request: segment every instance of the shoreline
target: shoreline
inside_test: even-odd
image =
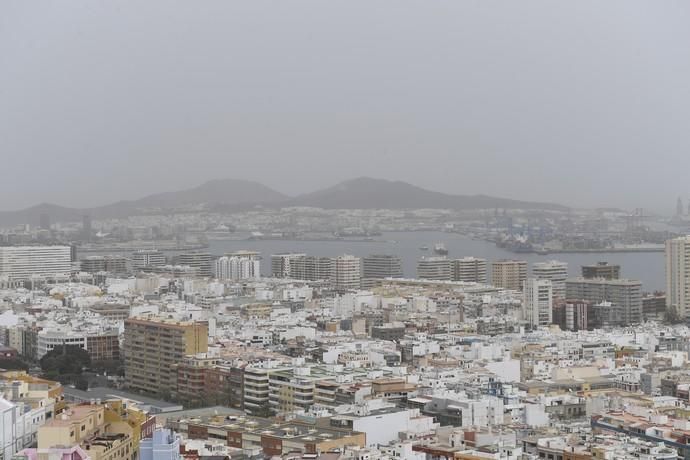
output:
[[[154,245],[148,246],[140,246],[118,247],[89,247],[85,248],[77,246],[77,252],[82,253],[91,253],[114,252],[133,252],[141,250],[158,250],[162,252],[193,251],[203,249],[207,249],[210,245],[193,245],[182,247],[162,247]]]
[[[556,254],[562,254],[593,253],[600,253],[604,254],[609,253],[662,253],[666,250],[663,248],[615,248],[593,249],[569,249],[548,251],[544,253],[536,251],[530,252],[533,254],[543,255]]]

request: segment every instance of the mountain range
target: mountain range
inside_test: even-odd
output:
[[[363,177],[345,181],[331,187],[293,197],[288,196],[257,182],[237,179],[212,180],[196,187],[178,191],[158,193],[135,200],[121,201],[93,208],[71,208],[48,203],[44,203],[21,210],[0,212],[0,225],[38,224],[41,214],[49,215],[51,222],[80,221],[85,214],[95,218],[118,218],[133,215],[151,214],[163,211],[205,209],[225,210],[232,211],[260,206],[269,207],[314,207],[326,209],[411,209],[428,208],[461,210],[466,209],[527,209],[565,211],[568,207],[552,203],[532,202],[481,195],[454,195],[427,190],[405,182]]]

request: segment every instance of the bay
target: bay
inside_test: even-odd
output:
[[[665,287],[665,268],[663,252],[599,253],[576,253],[543,255],[535,254],[518,254],[496,247],[494,243],[482,240],[476,240],[459,234],[440,232],[387,232],[375,237],[375,241],[310,241],[288,240],[223,240],[209,241],[208,251],[216,255],[242,250],[251,250],[260,252],[263,258],[261,266],[263,276],[270,276],[270,254],[285,252],[298,252],[310,255],[331,257],[346,254],[362,257],[373,254],[389,254],[401,256],[404,276],[411,278],[416,277],[416,264],[420,257],[433,255],[433,246],[437,243],[444,243],[449,252],[448,258],[471,256],[486,258],[489,262],[502,259],[513,259],[526,260],[530,265],[536,262],[552,260],[567,262],[570,276],[580,276],[581,266],[603,261],[621,265],[621,277],[640,280],[644,291],[663,291]],[[428,252],[420,250],[420,246],[429,246]]]

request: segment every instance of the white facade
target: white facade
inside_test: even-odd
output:
[[[373,402],[374,406],[377,401],[369,401],[355,410],[352,421],[352,430],[366,433],[367,446],[373,447],[385,445],[398,440],[400,433],[407,433],[409,437],[430,435],[438,426],[431,417],[421,415],[418,409],[378,408],[368,408]]]
[[[71,332],[64,332],[43,330],[38,333],[37,342],[37,359],[41,359],[43,356],[57,347],[66,346],[78,346],[87,351],[87,338],[86,334],[82,334]]]
[[[552,322],[552,315],[553,299],[552,284],[550,280],[531,278],[525,281],[524,290],[523,312],[525,321],[533,328],[550,325]]]
[[[136,270],[141,269],[152,266],[163,266],[167,263],[166,257],[163,253],[157,250],[141,250],[133,253],[132,256],[132,267]]]
[[[16,428],[17,418],[19,414],[16,405],[4,399],[0,399],[0,445],[2,449],[2,456],[3,460],[9,459],[19,450],[16,444]]]
[[[392,458],[403,460],[426,460],[426,454],[422,452],[418,452],[413,450],[413,443],[409,441],[404,442],[400,442],[387,446],[380,448],[384,453]]]
[[[5,276],[12,280],[26,280],[34,276],[44,276],[48,277],[60,275],[69,275],[72,269],[71,262],[71,248],[68,246],[6,246],[0,248],[0,276]]]
[[[690,236],[685,236],[666,241],[665,255],[666,267],[666,294],[667,309],[674,310],[680,318],[685,318],[690,311]]]
[[[180,451],[180,438],[171,430],[158,427],[151,438],[142,439],[140,443],[140,460],[177,460],[181,458]]]
[[[291,261],[298,258],[303,258],[307,255],[303,253],[281,253],[271,255],[271,276],[275,278],[289,278],[291,274]]]
[[[13,455],[23,449],[34,445],[37,441],[37,436],[38,428],[47,421],[47,401],[42,401],[34,408],[25,407],[25,402],[13,402],[0,397],[0,442],[2,459],[7,460],[11,459]],[[53,412],[53,406],[51,402],[49,411]]]
[[[258,253],[250,252],[245,253],[239,253],[229,254],[219,258],[215,263],[214,270],[215,276],[220,280],[231,280],[235,281],[260,278],[260,260]]]
[[[568,277],[568,263],[553,260],[551,261],[534,263],[532,267],[532,276],[537,279],[546,279],[552,282],[553,298],[565,299],[566,287],[566,280]]]
[[[417,267],[417,278],[428,280],[449,281],[452,279],[452,274],[451,261],[445,257],[441,256],[437,257],[423,257],[418,260]]]

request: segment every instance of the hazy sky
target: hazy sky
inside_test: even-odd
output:
[[[572,205],[640,206],[673,212],[677,196],[690,197],[690,1],[345,0],[203,0],[44,1],[2,0],[0,12],[0,209],[15,209],[45,201],[72,206],[87,206],[192,186],[212,178],[232,177],[254,179],[287,193],[300,193],[361,175],[404,180],[435,190],[457,193],[485,193],[514,198],[557,201]]]

